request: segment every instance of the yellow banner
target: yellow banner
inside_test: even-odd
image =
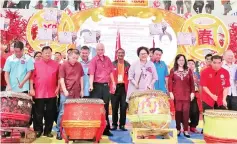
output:
[[[106,6],[148,6],[148,0],[106,0]]]

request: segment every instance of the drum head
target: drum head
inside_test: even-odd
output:
[[[151,96],[156,96],[154,97],[159,96],[163,96],[167,97],[169,96],[165,93],[161,91],[157,90],[147,90],[145,91],[137,91],[132,93],[130,97],[130,99],[136,98],[136,97]]]
[[[76,99],[67,99],[65,103],[67,104],[68,103],[89,103],[100,104],[104,104],[103,100],[102,99],[92,98],[78,98]]]
[[[33,98],[27,94],[23,93],[14,92],[10,91],[2,91],[0,94],[0,98],[5,97],[14,97],[24,99],[30,100]]]

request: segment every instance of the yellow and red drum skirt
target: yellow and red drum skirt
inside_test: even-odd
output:
[[[98,142],[100,140],[104,130],[106,126],[106,120],[105,115],[104,104],[103,100],[99,99],[67,99],[64,105],[64,112],[62,120],[62,126],[64,130],[68,140],[74,140],[93,139]]]
[[[158,129],[162,129],[169,128],[171,120],[170,108],[169,97],[164,93],[160,91],[153,90],[149,90],[147,91],[139,92],[135,92],[131,94],[129,101],[129,108],[128,117],[131,123],[133,128],[139,128]]]
[[[205,110],[204,117],[204,140],[208,143],[237,143],[237,111],[223,110]]]

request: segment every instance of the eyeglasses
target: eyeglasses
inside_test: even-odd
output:
[[[147,55],[147,53],[140,53],[140,55]]]

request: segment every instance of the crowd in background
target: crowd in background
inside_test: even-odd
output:
[[[125,55],[125,50],[121,48],[116,51],[117,59],[112,62],[108,56],[105,56],[105,46],[101,43],[97,43],[96,50],[97,55],[93,58],[89,60],[90,49],[86,46],[81,47],[80,51],[76,49],[67,49],[67,59],[59,52],[54,52],[54,61],[52,58],[52,48],[48,46],[43,47],[40,53],[36,51],[33,58],[24,53],[24,44],[20,41],[14,42],[14,53],[5,58],[3,50],[1,54],[1,90],[13,91],[16,92],[27,93],[32,96],[34,103],[32,110],[32,119],[30,125],[33,121],[33,127],[37,134],[37,138],[43,135],[49,137],[54,137],[51,133],[54,121],[57,123],[57,139],[62,140],[61,129],[60,130],[62,116],[64,112],[64,104],[67,98],[98,98],[103,100],[105,104],[106,118],[107,124],[103,135],[113,136],[112,131],[119,129],[123,131],[128,131],[125,127],[126,123],[126,113],[131,93],[139,91],[152,90],[159,90],[167,94],[174,102],[176,127],[178,131],[178,137],[183,132],[185,137],[190,137],[189,131],[196,133],[200,133],[196,128],[199,122],[199,115],[207,109],[222,109],[237,110],[237,67],[234,63],[234,55],[232,51],[226,51],[223,56],[213,55],[209,54],[205,56],[206,64],[199,72],[196,67],[196,62],[190,58],[188,61],[184,55],[178,54],[175,58],[174,64],[170,71],[164,61],[161,60],[163,52],[161,48],[154,48],[138,47],[137,52],[138,60],[131,65],[124,59]],[[110,99],[112,106],[112,126],[108,119]]]

